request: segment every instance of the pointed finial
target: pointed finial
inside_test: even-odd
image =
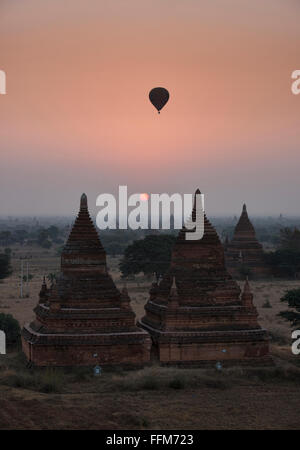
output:
[[[200,195],[201,193],[200,189],[198,188],[197,188],[194,195],[193,209],[197,208],[196,207],[196,201],[197,195]]]
[[[172,285],[171,289],[176,289],[176,285],[175,276],[173,276]]]
[[[173,276],[171,289],[170,292],[170,297],[175,298],[173,297],[178,297],[178,295],[176,283],[175,276]]]
[[[244,202],[243,207],[243,212],[247,212],[246,204]]]
[[[171,308],[175,307],[175,309],[178,305],[178,294],[176,285],[175,276],[173,276],[171,289],[170,290],[169,298],[168,303]]]
[[[198,202],[196,205],[197,198],[200,194],[201,196],[201,192],[199,188],[197,188],[194,195],[193,206],[192,212],[191,213],[190,220],[194,221],[192,220],[194,219],[195,221],[195,213],[197,205],[198,207]],[[200,199],[200,205],[202,205],[203,207],[202,202]]]
[[[84,210],[82,209],[87,210],[88,206],[87,201],[87,197],[85,193],[84,192],[81,196],[80,203],[80,209],[82,210]]]

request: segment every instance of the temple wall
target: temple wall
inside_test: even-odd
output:
[[[110,319],[108,318],[88,320],[88,319],[71,319],[43,320],[42,318],[38,318],[39,322],[47,327],[47,329],[58,332],[62,332],[76,330],[83,332],[87,331],[90,332],[111,332],[111,330],[117,331],[128,330],[135,327],[135,323],[133,319],[124,320]]]
[[[199,330],[213,329],[217,330],[225,327],[229,327],[231,329],[239,328],[242,329],[246,329],[250,327],[257,327],[257,318],[256,314],[252,315],[243,315],[235,312],[231,315],[216,315],[212,312],[211,314],[206,316],[202,315],[197,317],[192,313],[188,316],[179,314],[174,317],[167,317],[165,321],[165,328],[168,330],[184,329],[191,330]]]
[[[177,344],[171,343],[167,344],[163,343],[159,343],[159,360],[163,363],[173,363],[175,364],[179,362],[184,363],[202,361],[221,361],[244,360],[256,358],[265,358],[268,354],[268,343],[264,342],[251,342],[247,343],[243,342],[229,343],[223,342],[225,343],[185,344]],[[223,352],[224,348],[227,352]]]
[[[24,339],[22,339],[23,350],[28,360],[38,366],[82,366],[109,365],[114,364],[138,366],[150,362],[150,349],[151,345],[150,340],[146,339],[144,343],[109,345],[62,345],[33,345]],[[99,356],[94,357],[95,353]]]

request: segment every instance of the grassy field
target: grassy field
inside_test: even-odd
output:
[[[22,355],[16,350],[5,356],[0,356],[0,429],[62,429],[219,429],[298,429],[300,425],[299,413],[300,395],[300,357],[291,355],[291,329],[288,324],[277,316],[278,312],[286,307],[279,300],[286,290],[299,286],[298,282],[288,281],[251,282],[260,324],[269,330],[271,337],[271,350],[274,360],[274,368],[252,368],[238,367],[225,369],[220,373],[212,369],[189,369],[149,367],[137,371],[105,370],[101,377],[94,377],[90,369],[52,370],[27,369]],[[59,257],[55,249],[47,251],[36,248],[25,249],[15,247],[13,251],[13,274],[0,284],[0,311],[13,314],[22,325],[33,318],[33,308],[36,304],[43,275],[59,270]],[[150,284],[144,277],[138,277],[136,281],[128,283],[128,288],[137,317],[142,315]],[[34,276],[29,285],[29,297],[20,298],[20,256],[32,255],[29,264],[29,272]],[[118,258],[109,258],[108,265],[111,273],[118,286],[122,286],[118,269]]]

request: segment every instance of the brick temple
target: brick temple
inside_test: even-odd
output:
[[[80,204],[80,210],[61,256],[61,272],[56,282],[48,289],[44,280],[39,297],[39,302],[35,309],[36,318],[32,323],[25,326],[22,331],[22,341],[23,349],[29,361],[35,365],[44,366],[114,365],[141,366],[149,361],[151,341],[147,333],[136,326],[135,321],[135,315],[130,306],[130,300],[126,288],[119,292],[107,270],[106,255],[88,211],[87,198],[83,193]]]
[[[185,227],[180,231],[172,252],[171,261],[169,269],[159,284],[153,283],[150,292],[150,297],[145,307],[146,314],[137,324],[149,332],[152,338],[152,357],[165,364],[191,364],[216,361],[255,362],[269,362],[269,348],[267,332],[259,326],[257,320],[258,315],[253,303],[253,297],[247,280],[242,291],[225,268],[224,249],[215,230],[205,215],[204,222],[204,237],[199,240],[186,240],[184,235],[187,231]],[[194,222],[196,216],[194,204],[192,216]],[[200,194],[199,189],[195,194]]]
[[[247,275],[252,278],[263,278],[271,276],[271,272],[265,262],[264,257],[263,247],[258,241],[256,237],[255,229],[248,216],[246,205],[244,204],[240,218],[235,228],[233,238],[230,242],[226,240],[224,245],[226,262],[227,267],[232,276],[236,278],[243,278]]]

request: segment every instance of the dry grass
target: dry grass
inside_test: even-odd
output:
[[[189,369],[150,367],[134,372],[120,371],[113,372],[105,371],[101,377],[94,377],[90,369],[67,371],[28,370],[24,367],[22,359],[16,355],[8,355],[0,365],[0,429],[146,429],[274,429],[278,428],[291,429],[299,429],[300,421],[298,417],[300,369],[286,365],[270,368],[235,368],[227,369],[220,373],[212,369]],[[53,375],[56,384],[59,379],[59,389],[53,389]],[[43,376],[52,388],[44,388]],[[18,382],[6,381],[14,380],[18,373]]]

